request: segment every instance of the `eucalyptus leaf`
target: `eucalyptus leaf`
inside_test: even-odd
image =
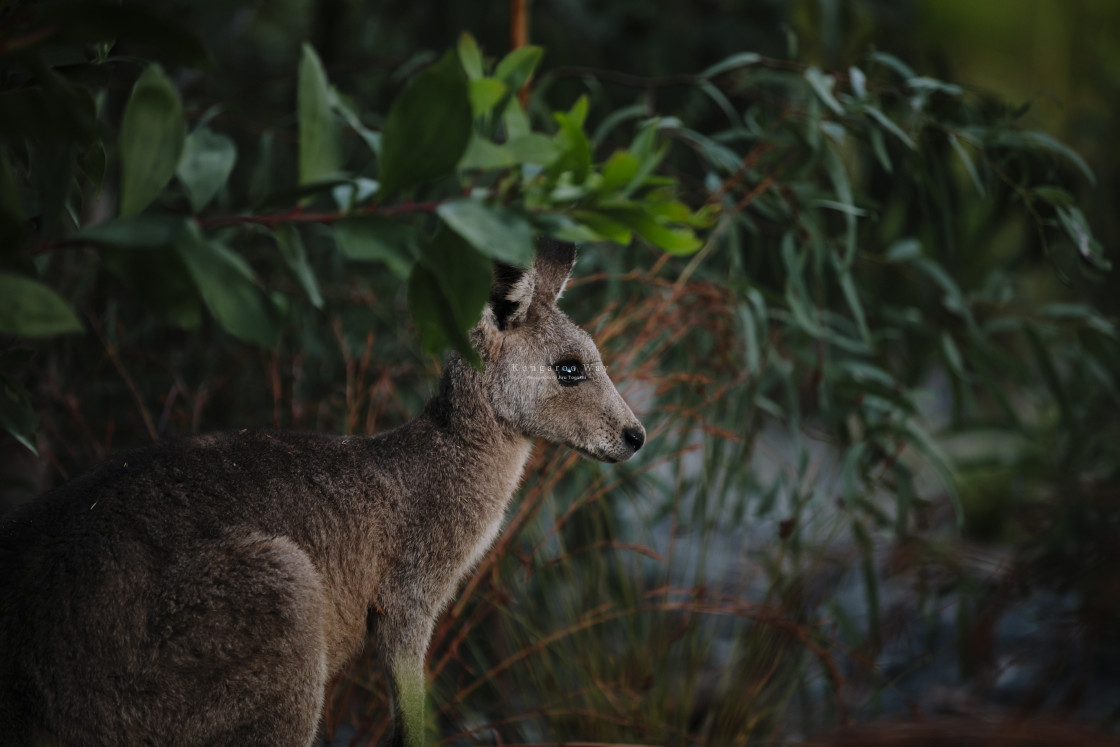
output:
[[[80,160],[80,166],[83,172],[93,185],[98,195],[100,195],[107,167],[107,155],[104,144],[99,138],[88,148]]]
[[[986,195],[986,190],[974,163],[968,152],[954,133],[950,133],[949,137],[949,141],[955,152],[960,159],[981,196]]]
[[[335,176],[341,167],[341,152],[340,129],[331,108],[332,98],[329,84],[321,62],[313,47],[307,43],[303,44],[299,69],[298,88],[299,156],[299,184],[305,185],[329,179]]]
[[[43,337],[82,331],[82,325],[68,304],[52,289],[36,280],[15,274],[0,272],[0,334],[28,337]]]
[[[690,228],[675,228],[661,223],[651,214],[640,208],[600,208],[600,212],[610,219],[635,231],[652,244],[672,254],[690,254],[701,248],[703,243]]]
[[[865,105],[863,110],[870,116],[885,130],[896,136],[900,140],[913,150],[917,147],[913,139],[894,122],[875,106]]]
[[[515,92],[520,90],[529,80],[544,54],[543,48],[531,45],[525,45],[512,51],[498,63],[494,71],[494,76],[506,82],[510,90]]]
[[[285,261],[306,293],[313,306],[317,308],[322,308],[324,303],[315,274],[308,261],[306,251],[299,232],[293,224],[280,224],[273,231],[278,247]]]
[[[333,225],[334,237],[343,256],[348,260],[382,262],[395,274],[402,278],[409,277],[414,260],[415,233],[409,225],[388,217],[372,215],[342,219]]]
[[[586,114],[586,106],[581,113],[577,104],[570,113],[556,112],[553,116],[560,129],[556,137],[556,142],[561,152],[560,157],[550,166],[550,171],[558,174],[565,171],[571,172],[574,184],[582,184],[591,171],[591,143],[582,127],[582,121]],[[581,101],[585,102],[587,98],[581,97]]]
[[[484,74],[482,54],[475,39],[469,32],[463,31],[460,35],[457,49],[462,67],[467,75],[472,81],[482,78]]]
[[[454,306],[447,297],[435,273],[422,263],[417,263],[411,270],[408,287],[408,304],[411,317],[419,333],[425,350],[432,355],[449,346],[459,352],[469,363],[477,368],[481,367],[481,360],[471,345],[469,337],[461,326],[462,322],[456,315]]]
[[[421,261],[436,277],[451,307],[460,330],[466,332],[477,323],[488,300],[492,281],[492,262],[456,233],[445,228],[439,231],[433,239],[420,244]]]
[[[835,85],[835,78],[822,72],[819,68],[809,67],[805,72],[804,77],[823,102],[837,114],[843,115],[844,111],[842,106],[832,92]]]
[[[173,176],[182,152],[186,135],[186,129],[178,92],[159,66],[154,64],[146,68],[139,78],[126,105],[120,130],[121,174],[121,217],[127,217],[139,214],[157,197]]]
[[[219,324],[236,337],[266,347],[275,346],[283,327],[279,309],[257,282],[249,265],[237,254],[220,242],[208,240],[195,228],[184,233],[175,244],[175,250],[187,268],[206,306]]]
[[[705,69],[699,73],[699,77],[706,78],[713,77],[732,70],[756,64],[762,60],[762,56],[754,52],[742,52],[733,54],[721,61]]]
[[[1063,157],[1075,165],[1085,176],[1091,184],[1096,184],[1096,178],[1090,167],[1078,153],[1068,146],[1060,142],[1050,135],[1039,131],[1023,131],[1005,130],[992,139],[991,145],[998,147],[1025,148],[1044,150]]]
[[[346,122],[367,145],[374,154],[379,156],[381,151],[381,134],[365,126],[358,115],[348,103],[332,87],[331,105],[334,111],[341,115]]]
[[[476,133],[472,133],[470,142],[458,165],[459,170],[481,169],[486,170],[501,169],[516,166],[519,162],[516,152],[512,148],[494,143]]]
[[[489,113],[509,92],[507,84],[495,78],[479,78],[469,80],[469,94],[473,116],[477,118]]]
[[[436,64],[419,74],[393,103],[382,132],[382,156],[380,177],[382,198],[453,173],[468,146],[472,130],[472,114],[467,79],[455,53],[448,53]]]
[[[513,155],[518,163],[536,164],[543,167],[547,167],[556,160],[561,151],[551,138],[539,133],[530,133],[508,140],[505,146]]]
[[[237,155],[236,147],[232,139],[223,134],[214,132],[208,128],[197,129],[187,137],[176,171],[176,175],[186,191],[194,212],[200,213],[225,184],[233,170]]]
[[[475,199],[460,199],[441,204],[437,209],[437,213],[444,223],[468,243],[486,256],[519,266],[528,266],[533,260],[533,234],[530,224],[518,213],[502,206],[489,206]]]

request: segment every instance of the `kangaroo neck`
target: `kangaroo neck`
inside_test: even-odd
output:
[[[510,447],[527,440],[509,424],[501,421],[497,416],[484,385],[483,373],[476,370],[456,355],[452,355],[441,379],[439,391],[427,404],[422,415],[440,430],[452,438],[469,446],[491,446],[498,449]]]

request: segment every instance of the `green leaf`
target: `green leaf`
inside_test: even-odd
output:
[[[422,243],[420,248],[421,260],[437,278],[463,331],[467,331],[477,323],[488,300],[492,281],[492,262],[453,231],[443,229],[431,241]]]
[[[855,207],[851,183],[838,146],[832,144],[825,153],[825,164],[836,195],[839,199],[839,204],[829,200],[816,200],[815,205],[837,209],[844,213],[845,227],[845,236],[844,241],[846,249],[843,265],[844,270],[849,269],[854,261],[857,248],[857,218],[866,215],[865,211]]]
[[[424,252],[426,259],[414,265],[409,281],[408,303],[411,316],[428,353],[435,354],[449,345],[474,367],[481,368],[481,360],[470,342],[468,331],[480,315],[489,291],[490,279],[490,263],[459,240],[450,241],[442,248],[438,246],[450,232],[441,232]],[[442,262],[451,263],[437,271],[430,266]],[[453,271],[462,273],[461,277],[454,277]]]
[[[596,147],[602,144],[610,133],[626,122],[634,120],[645,120],[648,116],[648,109],[644,102],[623,107],[608,114],[600,121],[592,136],[592,141]]]
[[[601,172],[602,180],[599,185],[598,189],[601,193],[606,194],[619,191],[630,185],[638,174],[641,164],[634,155],[624,150],[616,150],[603,166]]]
[[[933,439],[915,419],[909,419],[904,424],[899,433],[924,457],[937,473],[954,508],[957,519],[958,527],[964,524],[964,512],[956,486],[956,481],[949,461],[943,451]]]
[[[572,213],[573,218],[589,228],[601,238],[627,247],[632,240],[633,230],[629,227],[618,221],[591,210],[577,210]]]
[[[985,188],[973,161],[969,154],[955,134],[950,133],[949,137],[949,141],[954,150],[964,165],[969,175],[981,196],[987,195]]]
[[[149,248],[170,245],[188,228],[188,220],[178,216],[156,215],[143,215],[129,218],[121,218],[108,221],[84,228],[72,237],[101,245],[124,248]]]
[[[912,88],[921,90],[942,92],[949,95],[960,97],[963,93],[963,89],[955,84],[951,84],[929,77],[920,76],[910,78],[906,83]]]
[[[469,93],[473,117],[477,118],[489,112],[502,100],[509,90],[506,84],[500,80],[493,78],[479,78],[470,80],[469,85]]]
[[[340,128],[331,110],[332,98],[328,81],[320,60],[313,47],[304,42],[299,69],[298,92],[299,152],[299,184],[304,185],[328,179],[339,171],[341,164]]]
[[[657,221],[651,214],[640,208],[624,208],[620,209],[604,207],[599,209],[603,215],[635,231],[652,244],[672,254],[690,254],[702,247],[703,243],[690,228],[671,228]]]
[[[1103,250],[1098,240],[1093,236],[1091,228],[1081,210],[1075,207],[1056,205],[1055,208],[1058,214],[1060,222],[1067,235],[1073,243],[1082,259],[1089,264],[1099,270],[1106,271],[1111,269],[1111,264],[1103,255]]]
[[[920,241],[911,237],[898,240],[891,245],[886,253],[885,258],[888,262],[900,263],[912,261],[922,256],[923,252],[922,246]]]
[[[853,92],[860,99],[867,99],[868,94],[866,84],[866,74],[859,68],[852,65],[849,69],[849,78]]]
[[[82,327],[77,317],[66,302],[52,289],[33,279],[8,273],[0,273],[0,333],[19,336],[41,337],[82,331]]]
[[[1045,185],[1032,188],[1031,193],[1036,196],[1055,206],[1068,207],[1073,206],[1076,201],[1073,195],[1063,188],[1054,186]]]
[[[1067,159],[1075,165],[1084,174],[1091,184],[1096,184],[1096,178],[1089,166],[1079,154],[1071,148],[1046,133],[1037,131],[1013,131],[1009,130],[1000,133],[991,143],[995,146],[1018,148],[1026,147],[1049,151]]]
[[[505,147],[513,153],[519,163],[529,163],[547,167],[560,155],[560,150],[551,138],[539,133],[530,133],[508,140]]]
[[[153,64],[146,68],[137,81],[125,109],[120,132],[120,146],[122,167],[121,182],[121,217],[127,217],[139,214],[156,198],[173,176],[182,151],[186,135],[180,99],[177,91],[158,65]]]
[[[876,107],[869,105],[864,105],[864,111],[869,115],[884,129],[893,134],[911,149],[916,149],[916,145],[912,138],[907,134],[895,123]]]
[[[915,72],[910,66],[903,62],[897,57],[888,53],[875,51],[870,54],[869,58],[892,69],[904,78],[908,80],[915,77]]]
[[[856,321],[862,340],[869,345],[871,344],[871,336],[863,310],[858,291],[851,272],[840,270],[839,281],[842,291]]]
[[[323,299],[314,272],[309,264],[304,246],[298,230],[293,224],[281,224],[275,228],[273,232],[282,255],[298,281],[305,291],[312,304],[316,308],[323,308]]]
[[[201,212],[226,182],[233,170],[237,155],[235,144],[231,138],[204,127],[196,130],[187,137],[176,171],[176,176],[183,185],[195,213]]]
[[[942,300],[943,306],[948,310],[962,317],[972,326],[973,320],[971,309],[963,293],[954,279],[940,264],[929,258],[921,257],[911,262],[911,266],[918,268],[933,280],[945,292]]]
[[[88,148],[82,157],[79,164],[83,172],[93,185],[99,196],[101,191],[107,166],[107,154],[103,143],[99,138]]]
[[[371,261],[382,262],[401,278],[408,278],[414,261],[412,246],[415,242],[415,234],[411,227],[397,220],[380,216],[361,216],[338,221],[333,226],[335,239],[341,252],[346,259],[354,261]]]
[[[375,194],[379,190],[379,185],[375,180],[359,177],[345,183],[334,186],[331,191],[332,197],[339,209],[344,212],[352,212],[356,208]]]
[[[754,52],[742,52],[731,55],[720,62],[707,68],[700,73],[698,77],[709,78],[731,70],[756,64],[762,60],[762,56]]]
[[[476,133],[472,133],[470,143],[458,165],[459,170],[479,169],[484,170],[500,169],[513,167],[519,163],[515,151],[505,146],[496,144]]]
[[[344,118],[347,124],[359,135],[375,155],[379,156],[381,151],[381,134],[365,126],[358,115],[336,90],[331,88],[331,104],[333,109]]]
[[[519,101],[516,97],[510,97],[505,107],[502,118],[508,141],[511,142],[517,139],[525,137],[536,133],[531,133],[531,126],[527,116]]]
[[[835,85],[835,78],[822,72],[819,68],[810,67],[805,71],[804,76],[814,91],[827,106],[840,116],[844,114],[843,108],[832,92]]]
[[[870,135],[873,151],[880,164],[887,173],[893,173],[893,166],[885,142],[881,129],[871,129]]]
[[[380,179],[383,197],[453,173],[468,145],[472,130],[472,116],[466,76],[455,53],[448,53],[437,63],[418,75],[393,103],[382,132],[382,155]]]
[[[518,213],[500,206],[488,206],[477,200],[469,199],[459,199],[441,204],[437,209],[437,213],[447,226],[486,256],[519,266],[528,266],[533,260],[533,235],[531,225]]]
[[[282,327],[279,310],[255,279],[251,269],[242,258],[224,245],[216,241],[207,241],[198,229],[192,226],[175,244],[176,252],[187,268],[205,304],[220,325],[238,338],[266,347],[273,347],[279,339]]]
[[[35,434],[38,428],[38,423],[29,392],[21,385],[0,373],[0,425],[16,440],[34,453],[38,454],[35,444]]]
[[[549,169],[557,174],[570,170],[574,184],[582,184],[590,172],[591,166],[591,147],[590,142],[582,126],[587,110],[587,97],[582,95],[569,113],[556,112],[552,115],[561,129],[555,139],[562,154]]]
[[[968,381],[963,362],[963,358],[957,345],[953,338],[948,331],[943,331],[940,339],[943,355],[945,360],[953,374],[959,379],[963,381]]]
[[[519,91],[530,78],[543,56],[544,50],[540,46],[526,45],[512,51],[499,62],[494,72],[494,76],[506,82],[512,92]]]
[[[466,74],[472,81],[483,77],[484,73],[482,55],[475,39],[469,32],[463,31],[460,35],[458,45],[458,53],[461,64]]]
[[[276,157],[275,138],[272,130],[265,130],[258,138],[255,162],[249,185],[249,194],[253,200],[259,203],[270,198],[271,194],[275,192],[275,175]]]

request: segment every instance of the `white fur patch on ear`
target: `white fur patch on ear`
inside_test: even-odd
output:
[[[570,279],[570,276],[566,277],[562,283],[556,296],[556,300],[559,300],[562,296],[566,288],[567,283]]]
[[[524,319],[534,294],[536,285],[536,272],[532,269],[523,274],[509,290],[504,298],[516,306],[516,310],[509,317],[514,320]]]

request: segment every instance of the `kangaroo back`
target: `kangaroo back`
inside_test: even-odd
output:
[[[646,432],[614,388],[590,337],[555,306],[575,259],[573,246],[546,240],[529,270],[498,265],[489,305],[470,337],[485,363],[482,372],[451,356],[437,394],[413,422],[369,439],[249,429],[166,441],[114,456],[77,479],[0,519],[0,745],[25,745],[45,737],[67,744],[216,744],[310,745],[316,737],[327,683],[369,641],[390,673],[396,713],[390,744],[416,746],[425,743],[423,663],[435,618],[495,537],[536,437],[568,445],[588,457],[611,462],[627,460],[644,442]]]

